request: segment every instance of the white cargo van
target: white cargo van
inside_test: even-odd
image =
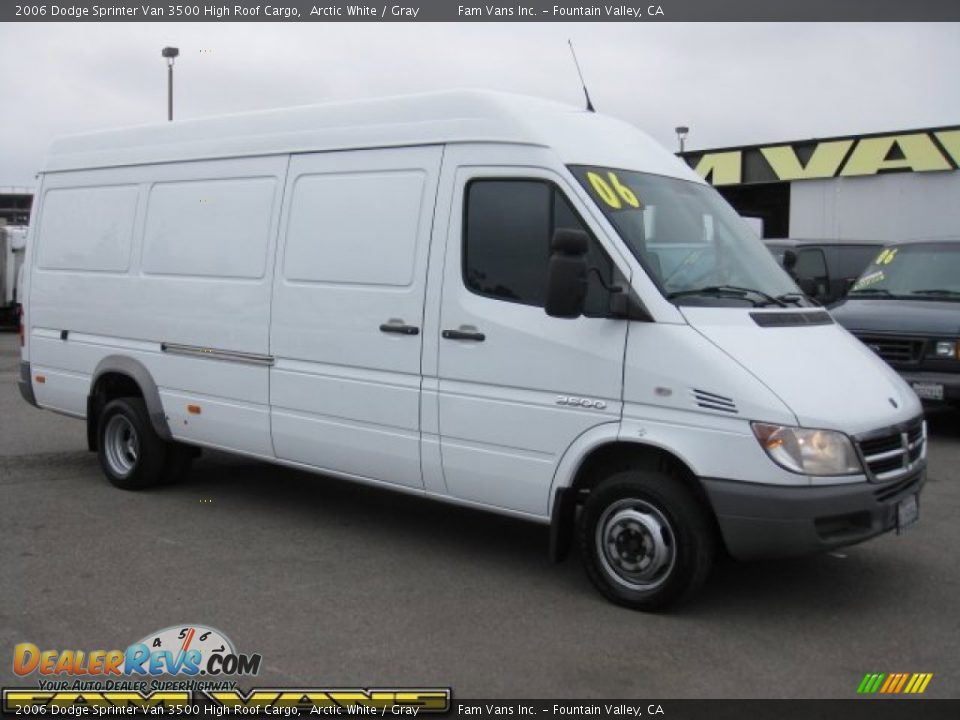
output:
[[[87,438],[110,481],[122,488],[143,488],[181,475],[197,448],[213,448],[551,524],[551,554],[560,559],[576,537],[589,576],[606,598],[636,608],[657,609],[689,593],[703,581],[718,549],[740,558],[796,554],[850,544],[915,522],[925,473],[925,427],[919,400],[892,369],[807,300],[731,208],[681,161],[625,122],[546,101],[482,92],[454,92],[189,121],[74,137],[54,143],[41,179],[30,245],[21,388],[28,402],[87,420]]]

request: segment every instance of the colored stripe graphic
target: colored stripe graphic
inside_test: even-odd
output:
[[[857,693],[861,694],[865,693],[871,681],[873,676],[871,673],[867,673],[864,677],[857,689]]]
[[[924,692],[933,677],[933,673],[866,673],[857,688],[857,694],[920,694]]]

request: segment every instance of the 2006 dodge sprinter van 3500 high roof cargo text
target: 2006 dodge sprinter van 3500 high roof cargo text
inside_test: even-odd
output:
[[[700,586],[720,548],[739,558],[798,554],[850,544],[914,523],[925,474],[926,432],[920,402],[895,371],[808,301],[727,203],[677,158],[625,122],[551,102],[486,92],[452,92],[180,122],[72,137],[54,143],[42,176],[28,250],[20,390],[35,405],[86,419],[88,440],[111,483],[128,490],[147,487],[182,475],[198,447],[213,448],[551,524],[551,554],[561,559],[575,538],[591,581],[611,601],[642,609],[664,608]]]

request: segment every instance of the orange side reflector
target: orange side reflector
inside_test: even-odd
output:
[[[38,384],[42,384],[46,382],[46,377],[43,375],[38,375],[34,378]]]
[[[187,409],[190,414],[197,414],[195,415],[201,414],[201,406],[194,404],[188,404]]]

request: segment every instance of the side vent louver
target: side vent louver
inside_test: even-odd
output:
[[[693,389],[693,396],[697,406],[708,409],[735,414],[739,413],[732,398],[697,389]]]

